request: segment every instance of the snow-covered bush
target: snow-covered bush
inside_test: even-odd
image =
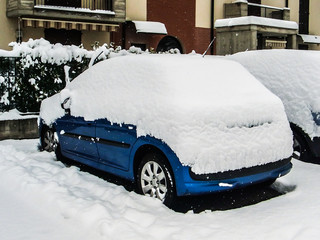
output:
[[[44,99],[54,94],[62,89],[66,85],[65,80],[65,73],[64,66],[70,66],[68,74],[69,79],[73,79],[87,68],[89,64],[92,65],[99,61],[114,57],[130,54],[148,54],[148,51],[143,52],[140,48],[132,47],[128,50],[122,50],[121,47],[113,47],[112,43],[111,45],[104,44],[100,47],[95,45],[95,50],[89,51],[80,46],[56,44],[51,44],[47,40],[41,39],[34,40],[30,39],[29,41],[20,43],[9,43],[13,50],[9,51],[0,50],[0,111],[4,111],[15,108],[23,112],[38,112],[40,107],[40,102]]]
[[[16,58],[8,57],[0,57],[0,110],[8,110],[15,106],[11,106],[13,101],[13,93],[15,90],[15,72]]]

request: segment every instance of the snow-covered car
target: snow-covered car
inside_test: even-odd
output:
[[[320,51],[288,50],[264,50],[262,51],[249,51],[235,54],[227,57],[240,63],[245,67],[263,84],[283,101],[288,119],[291,125],[294,137],[294,156],[299,159],[307,161],[319,161],[320,153],[320,96],[319,92],[320,86]]]
[[[177,196],[199,194],[232,189],[262,182],[273,182],[277,178],[288,173],[291,169],[292,135],[281,100],[269,91],[242,66],[236,62],[219,58],[203,58],[196,55],[141,55],[115,58],[98,63],[80,75],[70,83],[61,92],[42,102],[40,115],[41,119],[40,130],[43,142],[47,132],[51,131],[49,135],[56,136],[53,143],[57,156],[62,156],[135,182],[140,193],[158,198],[169,206]]]

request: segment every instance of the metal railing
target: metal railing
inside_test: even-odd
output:
[[[113,0],[64,0],[34,0],[34,6],[55,6],[68,7],[83,8],[93,10],[108,10],[113,11]]]
[[[284,9],[282,8],[280,8],[269,6],[258,4],[252,3],[248,3],[248,16],[256,16],[269,18],[278,19],[284,20]]]

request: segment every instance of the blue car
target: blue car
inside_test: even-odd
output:
[[[146,56],[128,56],[109,59],[95,65],[68,84],[64,90],[42,102],[40,115],[41,119],[39,127],[41,146],[48,151],[54,150],[58,158],[64,157],[123,178],[135,182],[139,193],[159,199],[169,206],[174,202],[176,196],[203,194],[233,189],[263,182],[272,182],[289,172],[291,168],[292,136],[281,101],[265,88],[239,64],[231,61],[195,56],[168,56],[148,55]],[[240,89],[237,81],[238,77],[243,78]],[[232,68],[234,71],[224,72],[225,68]],[[209,75],[213,70],[217,77]]]

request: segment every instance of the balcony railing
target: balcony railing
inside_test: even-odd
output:
[[[95,10],[102,10],[113,11],[113,7],[112,0],[34,0],[34,6],[38,6],[57,7],[80,8],[84,9]]]
[[[288,8],[283,8],[264,5],[260,4],[244,2],[235,2],[233,3],[225,3],[225,18],[231,18],[249,16],[255,16],[269,18],[284,20],[290,20],[290,9]]]
[[[270,6],[252,3],[248,3],[248,16],[256,16],[270,18],[277,19],[281,19],[281,20],[285,19],[284,15],[285,9],[283,8],[274,7]]]

